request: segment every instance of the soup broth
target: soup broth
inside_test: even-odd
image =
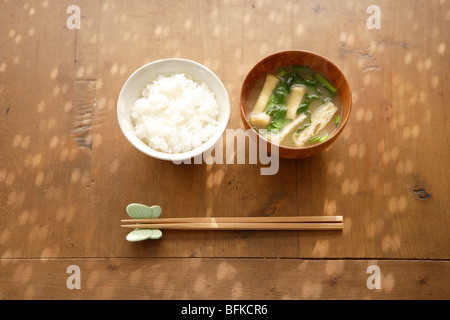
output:
[[[291,66],[273,70],[259,80],[249,94],[247,104],[252,111],[249,116],[250,123],[254,129],[269,140],[282,146],[294,148],[303,148],[324,142],[335,132],[340,123],[342,106],[338,91],[331,82],[318,72],[306,66]]]

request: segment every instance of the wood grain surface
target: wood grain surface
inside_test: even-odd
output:
[[[395,275],[393,290],[379,293],[385,298],[450,298],[441,281],[448,283],[450,182],[450,130],[448,113],[450,1],[321,1],[227,0],[104,1],[0,0],[0,298],[113,298],[136,297],[145,290],[136,284],[140,277],[147,277],[147,298],[224,298],[378,298],[364,285],[356,285],[353,275],[366,279],[367,258],[386,266],[384,276]],[[228,129],[244,129],[239,112],[240,88],[246,73],[259,61],[272,53],[291,49],[313,51],[332,61],[344,72],[353,93],[353,109],[348,124],[338,140],[324,152],[304,160],[281,160],[277,175],[260,176],[261,164],[215,164],[179,165],[150,158],[133,148],[121,133],[116,118],[116,103],[121,87],[132,72],[145,63],[164,58],[177,57],[195,60],[213,70],[222,80],[229,93],[232,109]],[[162,217],[199,217],[344,215],[344,231],[165,231],[161,240],[138,243],[125,242],[126,230],[120,228],[120,220],[128,218],[125,209],[130,202],[162,206]],[[89,291],[69,291],[65,286],[65,268],[74,263],[92,270]],[[331,268],[344,262],[345,287],[334,287],[324,270],[329,260]],[[374,3],[381,9],[381,29],[367,29],[368,7]],[[75,4],[81,8],[81,29],[67,28],[68,7]],[[236,281],[228,285],[213,276],[222,265],[235,271]],[[159,281],[144,273],[146,261],[151,266],[181,272],[181,276],[161,272]],[[95,284],[95,279],[105,279],[113,273],[120,283],[113,290]],[[193,271],[206,275],[199,283],[188,283],[178,278]],[[318,267],[301,276],[294,271],[304,262]],[[130,272],[137,270],[131,280],[109,266],[119,264]],[[294,283],[300,277],[317,289],[311,290]],[[287,287],[275,285],[280,279]]]

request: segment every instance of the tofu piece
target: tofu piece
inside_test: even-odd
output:
[[[273,91],[280,80],[277,76],[270,74],[269,73],[266,77],[265,83],[255,105],[253,112],[257,113],[264,112],[268,102],[271,96]]]
[[[256,113],[252,112],[249,117],[249,121],[251,125],[257,128],[266,128],[267,126],[271,121],[271,116],[263,112]]]
[[[279,134],[275,135],[268,135],[267,139],[277,144],[279,144],[294,130],[305,120],[306,120],[307,117],[304,113],[300,115],[294,120],[289,123],[281,130]]]
[[[294,120],[297,116],[297,110],[300,104],[301,103],[306,92],[306,88],[303,86],[296,86],[292,87],[291,92],[288,98],[287,105],[286,119]]]
[[[293,136],[293,140],[296,146],[296,147],[300,148],[305,146],[306,142],[314,136],[318,134],[328,123],[332,118],[334,114],[338,111],[337,107],[330,101],[324,104],[317,109],[314,113],[311,118],[311,125],[303,130],[303,131],[299,133],[295,133]]]

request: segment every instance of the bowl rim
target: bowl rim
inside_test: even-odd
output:
[[[304,151],[316,149],[320,146],[326,145],[330,145],[341,133],[347,124],[351,113],[352,107],[352,93],[347,79],[344,74],[338,66],[333,62],[320,54],[311,51],[305,50],[286,50],[271,54],[258,61],[247,73],[243,80],[241,85],[240,100],[240,111],[242,120],[262,139],[267,143],[271,145],[277,146],[281,150],[291,151],[306,150]],[[243,92],[242,88],[243,88],[248,78],[256,66],[278,55],[283,54],[287,54],[289,53],[304,53],[316,56],[321,59],[324,60],[338,70],[344,80],[346,85],[349,89],[349,107],[347,115],[342,119],[339,126],[327,140],[323,142],[318,143],[314,145],[301,148],[297,148],[284,146],[277,144],[267,139],[256,131],[250,123],[248,119],[248,115],[244,110],[244,105]]]
[[[157,159],[171,161],[185,161],[200,155],[214,147],[223,135],[229,123],[231,111],[231,106],[228,91],[221,80],[212,70],[198,62],[184,58],[164,58],[162,59],[155,60],[141,66],[132,73],[123,84],[116,103],[116,114],[120,129],[125,137],[136,149],[149,156]],[[119,106],[125,89],[136,75],[146,69],[156,65],[170,62],[176,62],[188,64],[207,72],[218,85],[220,90],[224,92],[225,101],[224,116],[223,123],[218,122],[218,127],[214,134],[200,146],[187,152],[179,153],[165,153],[152,148],[144,142],[142,146],[136,144],[130,137],[124,127],[123,119],[120,115],[119,110]],[[208,87],[208,89],[212,91],[209,85],[205,83]],[[141,141],[136,135],[132,134],[137,139]]]

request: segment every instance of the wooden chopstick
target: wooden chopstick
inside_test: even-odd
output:
[[[310,223],[312,222],[290,223],[277,222],[273,223],[251,223],[247,222],[233,223],[202,223],[193,222],[189,223],[174,223],[152,224],[142,224],[122,225],[123,228],[150,229],[167,229],[190,230],[343,230],[343,222],[338,222],[328,223],[322,222]]]
[[[176,223],[311,223],[315,222],[320,223],[336,223],[343,222],[343,216],[290,216],[288,217],[215,217],[217,218],[208,217],[175,218],[140,219],[125,219],[120,222],[127,223],[157,224]]]

